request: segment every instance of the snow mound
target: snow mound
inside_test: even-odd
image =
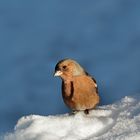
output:
[[[85,140],[83,139],[90,140],[100,140],[105,139],[109,140],[114,139],[138,140],[140,137],[140,101],[138,97],[134,98],[130,97],[125,97],[120,101],[111,105],[101,106],[95,110],[92,110],[89,115],[85,115],[83,112],[79,112],[74,115],[64,114],[65,115],[47,116],[32,115],[24,117],[20,119],[15,127],[15,131],[4,136],[3,140],[82,140],[80,139]]]

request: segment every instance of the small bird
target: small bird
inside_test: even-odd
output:
[[[72,109],[73,112],[78,111],[84,111],[85,114],[89,114],[89,110],[94,109],[99,102],[99,97],[97,84],[95,79],[90,76],[76,61],[71,59],[63,59],[57,63],[55,67],[55,71],[54,76],[59,76],[62,80],[62,96],[65,103],[68,107]]]

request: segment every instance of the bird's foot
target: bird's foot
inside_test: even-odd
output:
[[[69,114],[72,115],[74,115],[79,111],[75,110],[71,110],[73,111]]]
[[[84,112],[87,116],[89,114],[89,110],[87,108],[85,111],[84,109]]]
[[[74,115],[80,111],[74,110],[70,113],[70,115]],[[84,114],[88,115],[89,113],[89,109],[85,109],[87,110],[84,110]]]

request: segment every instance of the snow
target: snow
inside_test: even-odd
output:
[[[104,140],[102,139],[111,140],[139,140],[140,136],[140,100],[139,96],[132,97],[126,96],[126,97],[117,102],[113,104],[108,105],[100,106],[95,110],[92,110],[89,115],[86,115],[82,112],[78,112],[74,115],[70,114],[66,114],[53,116],[49,116],[31,115],[22,117],[17,123],[17,124],[13,133],[9,133],[5,135],[3,139],[6,140]]]

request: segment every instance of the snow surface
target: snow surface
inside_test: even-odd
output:
[[[79,112],[74,115],[66,114],[62,115],[50,116],[43,116],[35,115],[25,116],[20,119],[15,127],[15,131],[4,136],[3,140],[123,140],[139,140],[140,138],[140,101],[138,96],[136,97],[129,97],[127,96],[118,102],[110,105],[100,106],[95,110],[92,110],[89,115],[85,115],[83,112]]]

